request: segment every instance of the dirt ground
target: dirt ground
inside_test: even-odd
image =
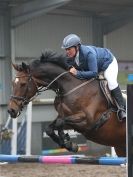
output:
[[[78,164],[68,165],[52,164],[46,165],[48,164],[31,163],[19,163],[15,164],[6,164],[0,165],[0,177],[126,177],[126,167],[116,166],[109,166],[91,165],[82,165]]]

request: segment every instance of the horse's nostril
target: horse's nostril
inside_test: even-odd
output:
[[[13,109],[8,109],[8,112],[12,118],[16,118],[16,111]]]
[[[10,115],[11,112],[12,111],[8,109],[7,111]]]
[[[12,109],[8,109],[8,113],[10,114],[15,111]]]

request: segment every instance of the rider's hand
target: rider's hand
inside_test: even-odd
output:
[[[71,74],[76,75],[77,75],[77,70],[73,67],[71,67],[69,71]]]

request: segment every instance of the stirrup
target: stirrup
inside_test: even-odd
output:
[[[120,122],[121,122],[126,119],[126,111],[122,108],[121,108],[117,110],[117,116]]]

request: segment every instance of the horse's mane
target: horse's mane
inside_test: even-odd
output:
[[[56,52],[50,51],[46,51],[46,52],[42,54],[39,61],[41,62],[39,63],[43,63],[50,62],[62,67],[62,68],[67,69],[69,68],[69,66],[67,62],[67,58],[68,59],[65,55],[61,54],[57,54]]]
[[[18,65],[18,70],[22,71],[24,67],[22,66],[27,65],[29,67],[31,68],[29,69],[39,67],[40,65],[46,63],[46,62],[53,63],[65,69],[66,70],[68,70],[70,67],[70,65],[68,61],[69,59],[68,57],[62,54],[57,54],[57,53],[50,50],[49,51],[45,51],[45,53],[41,53],[43,54],[38,58],[37,59],[33,59],[27,64],[25,64],[23,61],[22,64]]]

